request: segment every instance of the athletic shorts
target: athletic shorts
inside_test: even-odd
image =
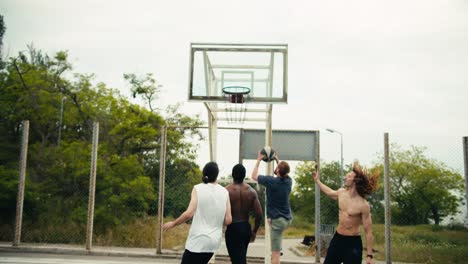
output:
[[[233,223],[227,226],[225,234],[225,239],[226,245],[232,264],[247,264],[246,257],[247,251],[250,240],[251,234],[251,227],[249,222],[236,222],[238,223]]]
[[[207,264],[213,255],[215,253],[211,252],[203,253],[198,253],[192,252],[186,249],[185,249],[184,253],[182,257],[181,264]]]
[[[291,221],[286,219],[287,218],[280,217],[275,219],[271,219],[271,250],[274,251],[281,251],[282,247],[282,234],[285,229],[290,225]]]
[[[324,263],[325,264],[337,264],[341,263],[346,264],[354,264],[362,262],[362,254],[363,250],[362,241],[360,236],[343,236],[336,231],[330,243]]]

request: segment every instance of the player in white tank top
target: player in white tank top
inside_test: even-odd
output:
[[[187,240],[185,248],[192,252],[215,252],[219,247],[221,242],[223,225],[226,212],[228,198],[229,196],[227,190],[218,184],[214,183],[200,183],[193,188],[197,191],[198,205],[195,213]]]
[[[214,253],[219,247],[221,242],[223,225],[229,225],[232,221],[229,195],[226,189],[215,182],[219,172],[217,164],[213,162],[206,164],[203,170],[203,183],[195,185],[192,191],[190,203],[186,211],[179,216],[176,220],[164,224],[163,229],[166,230],[170,229],[193,218],[193,220],[186,243],[186,249],[182,258],[182,264],[189,263],[193,264],[198,263],[207,263]]]

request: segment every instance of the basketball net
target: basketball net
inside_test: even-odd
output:
[[[246,116],[246,102],[248,95],[240,94],[224,94],[225,98],[226,98],[225,103],[226,116],[228,120],[228,123],[240,123],[240,124],[244,123]]]
[[[246,116],[246,102],[248,98],[250,92],[250,88],[241,86],[228,86],[223,88],[223,92],[225,100],[225,110],[228,123],[244,123]]]

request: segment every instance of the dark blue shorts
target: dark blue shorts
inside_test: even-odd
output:
[[[330,243],[325,260],[324,264],[338,264],[342,263],[347,264],[354,264],[362,262],[362,253],[363,249],[361,237],[359,236],[345,236],[335,232],[335,233]]]
[[[239,222],[228,225],[225,234],[225,240],[228,251],[232,264],[247,264],[246,257],[247,251],[250,240],[251,234],[251,227],[249,222]]]

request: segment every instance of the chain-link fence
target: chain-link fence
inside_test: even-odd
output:
[[[467,257],[466,244],[468,240],[468,233],[466,227],[466,209],[465,198],[463,149],[460,138],[451,137],[441,138],[419,137],[410,142],[404,141],[399,138],[408,138],[397,134],[390,134],[388,146],[388,172],[390,189],[388,217],[386,220],[385,195],[385,188],[384,141],[381,137],[382,148],[375,148],[376,159],[366,164],[370,171],[380,171],[379,188],[367,198],[371,208],[373,227],[373,249],[376,260],[418,263],[464,263]],[[339,208],[337,202],[327,197],[322,193],[320,200],[320,217],[323,246],[326,247],[338,222]],[[338,176],[340,164],[336,162],[323,161],[321,165],[321,180],[333,189],[338,189],[342,184]],[[364,229],[360,229],[364,247],[364,254],[366,254],[367,243]],[[366,145],[375,142],[375,138],[363,138],[360,144]],[[390,223],[388,236],[390,240],[386,240],[386,222]],[[345,164],[345,174],[351,170],[352,164]],[[322,248],[322,256],[326,256],[326,250]]]
[[[200,137],[194,142],[202,148],[196,157],[197,165],[181,163],[176,157],[181,155],[181,153],[170,153],[171,146],[168,142],[165,171],[164,212],[164,217],[165,221],[176,218],[187,209],[190,199],[191,193],[193,186],[202,182],[202,175],[201,171],[204,165],[211,160],[209,150],[210,146],[209,137],[209,130],[201,127],[198,131]],[[218,178],[218,183],[225,187],[232,183],[231,171],[233,166],[239,163],[239,130],[221,128],[217,130],[217,141],[212,143],[218,154],[216,160],[219,166],[220,170]],[[164,232],[162,246],[163,251],[170,252],[179,252],[180,255],[184,249],[186,239],[190,228],[191,220],[186,224],[180,225],[171,230]],[[264,212],[264,190],[255,183],[250,180],[250,171],[248,168],[245,181],[258,191],[258,196]],[[264,256],[265,252],[262,246],[251,246],[249,249],[249,256],[260,257]],[[263,243],[264,228],[262,224],[257,234],[260,239],[257,239],[257,243]],[[227,250],[223,238],[221,247],[218,254],[227,255]],[[193,141],[191,133],[186,133],[187,141]],[[181,128],[173,128],[169,127],[168,131]],[[253,218],[251,218],[251,225],[254,226]],[[243,163],[246,166],[251,165]]]
[[[368,198],[372,213],[375,256],[377,260],[390,260],[400,262],[444,263],[463,263],[467,257],[468,232],[466,228],[466,212],[464,178],[463,144],[450,138],[427,138],[406,142],[390,134],[388,171],[390,182],[390,244],[385,239],[384,148],[383,139],[364,139],[362,145],[381,140],[381,148],[376,148],[376,161],[365,164],[371,169],[380,171],[379,189]],[[93,246],[151,248],[155,253],[160,229],[158,222],[158,203],[161,156],[161,134],[152,135],[151,144],[145,144],[144,156],[133,155],[131,149],[142,142],[112,142],[111,133],[104,125],[100,135],[96,174],[93,225]],[[20,242],[37,243],[85,245],[89,210],[92,134],[85,134],[80,142],[66,141],[69,137],[77,138],[65,129],[61,134],[61,141],[52,146],[44,146],[39,143],[29,144],[26,170]],[[211,159],[209,155],[208,128],[169,128],[167,134],[164,192],[164,222],[176,218],[187,208],[193,186],[201,182],[201,167]],[[314,162],[291,162],[294,187],[291,202],[294,218],[292,226],[285,233],[285,238],[311,236],[315,235],[315,192],[310,173],[314,168]],[[220,172],[219,179],[223,186],[229,184],[232,166],[239,162],[239,131],[234,129],[218,129],[218,143],[216,147]],[[326,248],[338,224],[339,204],[322,193],[320,197],[320,231],[322,258],[326,253]],[[190,222],[163,233],[162,245],[163,253],[174,252],[181,255],[190,226]],[[343,186],[340,161],[322,159],[319,164],[321,180],[333,189]],[[13,241],[15,237],[15,221],[16,202],[3,199],[2,203],[9,203],[0,220],[0,241]],[[252,245],[247,256],[265,257],[264,247]],[[313,262],[315,246],[298,249]],[[11,182],[2,194],[18,191],[18,179]],[[0,166],[3,174],[18,178],[18,171]],[[257,190],[264,210],[264,189],[252,184]],[[248,178],[253,166],[253,161],[244,160]],[[257,236],[260,242],[264,233],[263,224]],[[119,155],[109,155],[115,148],[120,149]],[[345,175],[350,169],[351,164],[344,164]],[[224,242],[218,254],[226,254]],[[367,242],[362,230],[364,248]],[[388,248],[391,254],[386,256]]]
[[[428,136],[421,136],[413,138],[410,142],[404,142],[403,135],[390,134],[390,143],[389,168],[391,195],[391,261],[404,261],[432,263],[463,263],[467,258],[467,251],[468,233],[464,224],[466,220],[466,208],[465,201],[463,148],[462,141],[459,137],[446,137],[432,138]],[[376,241],[378,251],[384,249],[384,241],[381,236],[377,236]],[[379,234],[382,228],[377,224],[375,233]],[[378,216],[382,214],[378,210]]]
[[[24,190],[24,200],[21,235],[21,241],[27,243],[84,244],[86,237],[86,230],[89,182],[89,168],[91,144],[90,138],[79,142],[69,142],[70,131],[63,129],[54,141],[55,144],[45,145],[43,140],[35,140],[36,134],[30,133],[26,171],[26,178]],[[31,130],[37,129],[38,124],[30,123]]]
[[[146,141],[140,141],[140,138],[124,141],[114,142],[110,135],[102,131],[100,141],[97,168],[94,209],[93,245],[111,247],[154,248],[156,244],[157,221],[157,202],[159,167],[159,150],[158,135],[147,135]],[[111,156],[107,153],[118,153]],[[122,130],[117,133],[127,133]],[[135,153],[143,153],[138,155]]]
[[[84,244],[85,241],[88,197],[89,171],[78,170],[74,165],[81,162],[89,162],[90,144],[68,144],[64,144],[57,149],[43,156],[40,150],[31,151],[35,153],[29,157],[31,163],[37,166],[27,166],[28,174],[25,189],[25,201],[23,218],[22,241],[38,243],[61,243]],[[42,148],[38,144],[30,148]]]

